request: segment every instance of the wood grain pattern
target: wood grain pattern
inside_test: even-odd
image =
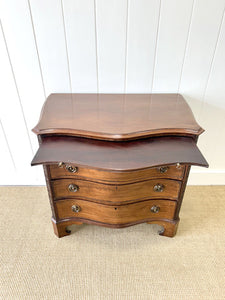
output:
[[[53,215],[52,220],[55,234],[59,237],[69,234],[66,225],[74,224],[89,223],[120,228],[144,222],[160,224],[164,228],[161,234],[171,237],[175,235],[179,219],[179,211],[185,188],[189,169],[191,164],[209,166],[196,145],[199,133],[192,131],[189,137],[184,136],[188,133],[182,129],[183,136],[167,136],[170,120],[166,117],[167,128],[160,128],[162,136],[145,138],[145,131],[140,132],[136,131],[139,125],[147,126],[146,120],[134,122],[133,133],[138,133],[140,139],[132,140],[112,140],[119,134],[119,138],[124,138],[122,130],[118,131],[116,135],[111,135],[111,141],[102,141],[100,137],[106,133],[105,128],[97,133],[92,140],[93,134],[88,138],[72,136],[69,111],[73,112],[73,102],[68,102],[69,109],[60,116],[52,109],[54,100],[50,106],[44,106],[42,114],[56,120],[59,126],[66,123],[65,130],[65,136],[61,136],[57,130],[48,135],[43,133],[38,135],[40,147],[31,164],[44,164],[45,173]],[[110,122],[111,129],[116,129],[117,115],[114,110],[115,104],[104,95],[104,105],[109,104],[103,111],[113,113],[110,120],[103,120],[107,127]],[[91,97],[87,96],[87,102],[82,111],[78,111],[77,116],[89,116],[90,124],[99,112],[88,106]],[[158,101],[154,112],[162,112],[163,117],[168,115],[168,105],[163,102]],[[123,117],[123,120],[130,119],[139,105],[131,100],[129,110]],[[189,109],[185,101],[177,102],[186,105],[179,111],[184,115],[189,114],[188,120],[196,124],[192,115],[190,119]],[[180,130],[182,115],[173,120],[177,127],[172,129]],[[82,131],[88,122],[81,119],[80,130]],[[64,107],[56,101],[56,110]],[[131,133],[125,133],[125,137],[134,138]],[[76,129],[76,122],[74,122],[72,130]],[[166,167],[165,172],[161,171],[162,167]],[[134,95],[130,95],[130,99],[133,100]],[[147,108],[145,101],[142,106]],[[114,96],[108,94],[109,98]]]
[[[189,174],[191,167],[192,166],[186,166],[184,174],[184,177],[181,185],[178,202],[176,209],[174,218],[176,219],[179,218],[179,214],[181,207],[184,195],[184,194],[186,187]]]
[[[74,218],[58,220],[57,222],[53,217],[52,221],[54,232],[58,238],[71,234],[70,233],[72,232],[66,227],[73,225],[73,224],[80,225],[82,224],[82,222],[86,223],[86,224],[102,226],[112,228],[122,228],[135,225],[146,222],[149,224],[155,224],[159,225],[163,227],[163,229],[159,231],[159,234],[168,237],[173,237],[176,233],[179,222],[179,218],[174,220],[164,219],[153,219],[141,220],[133,222],[120,224],[114,224],[104,223],[92,220],[85,219],[81,219],[77,217]]]
[[[185,166],[181,164],[179,168],[175,165],[166,166],[166,172],[162,173],[160,171],[160,167],[154,168],[140,169],[142,170],[126,171],[121,172],[119,171],[108,171],[99,169],[99,170],[88,167],[82,167],[67,163],[69,164],[64,164],[61,168],[57,165],[49,165],[51,179],[56,179],[70,178],[75,179],[83,179],[100,182],[123,183],[129,183],[139,181],[146,180],[150,178],[152,179],[157,178],[167,178],[179,180],[182,180],[185,168]],[[76,173],[72,173],[67,170],[66,166],[72,166],[78,169],[77,170]]]
[[[57,134],[72,135],[99,139],[116,140],[126,140],[141,137],[160,135],[199,135],[204,131],[196,122],[190,108],[182,96],[178,94],[51,94],[47,99],[43,107],[39,122],[33,130],[36,134]]]
[[[56,218],[54,202],[54,198],[53,191],[50,179],[49,172],[49,167],[44,165],[43,167],[46,183],[46,185],[48,193],[50,205],[52,213],[52,217],[55,219]]]
[[[67,229],[67,226],[74,224],[79,225],[83,224],[80,222],[72,221],[74,222],[69,221],[63,222],[57,222],[53,217],[52,219],[51,218],[52,222],[52,223],[55,235],[60,238],[61,237],[68,235],[72,232],[71,231]]]
[[[197,147],[195,142],[192,138],[182,137],[163,137],[143,139],[133,141],[121,142],[104,141],[81,138],[51,136],[42,138],[43,141],[32,162],[31,165],[42,164],[54,164],[59,162],[74,163],[80,166],[109,170],[120,171],[127,171],[163,165],[167,165],[179,163],[182,164],[190,164],[195,165],[208,166],[208,164]]]
[[[173,219],[174,214],[176,205],[176,201],[160,200],[151,200],[124,205],[118,206],[105,205],[82,200],[78,199],[74,200],[67,199],[65,200],[61,200],[56,202],[57,215],[59,219],[75,218],[79,218],[79,220],[86,219],[111,224],[122,224],[134,222],[142,220],[153,219]],[[72,205],[79,205],[81,208],[81,212],[76,213],[71,210]],[[155,205],[158,206],[160,209],[158,213],[151,212],[151,208]]]
[[[149,224],[155,224],[159,225],[163,227],[163,229],[159,231],[159,234],[163,236],[170,237],[174,237],[177,231],[178,226],[179,222],[179,217],[178,219],[172,220],[153,220],[146,222]]]
[[[119,204],[127,202],[131,202],[136,200],[147,199],[151,198],[154,199],[161,199],[159,198],[177,200],[181,184],[181,182],[173,180],[165,179],[160,179],[148,180],[140,182],[128,184],[106,184],[100,183],[77,179],[62,179],[60,180],[56,180],[52,182],[53,191],[55,199],[70,198],[79,198],[91,200],[98,202],[111,203],[117,203]],[[163,184],[164,188],[162,192],[158,192],[154,191],[154,186],[158,184]],[[78,185],[78,191],[74,192],[69,190],[68,188],[70,184]]]

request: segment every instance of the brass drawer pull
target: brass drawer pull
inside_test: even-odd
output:
[[[180,163],[177,163],[176,166],[177,169],[181,169],[181,167]]]
[[[67,164],[66,166],[64,162],[59,162],[58,165],[59,168],[63,168],[65,165],[65,168],[68,172],[75,173],[78,171],[78,168],[72,165]]]
[[[159,168],[159,172],[162,173],[166,173],[168,171],[168,167],[164,166],[163,166]]]
[[[69,191],[73,192],[77,192],[79,188],[77,185],[73,184],[69,184],[68,189]]]
[[[156,184],[153,189],[154,189],[155,192],[162,192],[164,190],[165,186],[162,184]]]
[[[75,173],[77,172],[78,168],[71,165],[66,165],[66,169],[68,172]]]
[[[160,207],[155,205],[151,207],[151,212],[154,213],[158,213],[160,211]]]
[[[81,207],[78,205],[72,205],[72,207],[71,208],[73,212],[77,213],[81,211]]]

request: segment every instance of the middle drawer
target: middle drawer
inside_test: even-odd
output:
[[[55,200],[66,198],[80,198],[90,200],[97,202],[111,202],[109,203],[131,202],[135,200],[148,199],[166,199],[177,200],[178,198],[181,185],[181,182],[179,181],[167,179],[153,179],[135,183],[114,185],[115,184],[106,184],[83,180],[75,179],[61,179],[52,181],[52,186]]]

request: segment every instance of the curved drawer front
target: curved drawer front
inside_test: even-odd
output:
[[[184,175],[185,165],[178,165],[164,166],[139,170],[129,171],[109,171],[99,170],[91,168],[85,167],[79,167],[73,164],[60,164],[58,165],[50,165],[50,173],[52,179],[65,178],[84,178],[95,181],[106,182],[119,182],[123,183],[130,182],[134,182],[144,180],[151,178],[169,178],[173,179],[182,180]]]
[[[56,180],[52,182],[53,189],[54,195],[55,200],[65,198],[81,198],[98,202],[98,201],[107,203],[108,202],[112,202],[116,203],[134,201],[140,199],[147,199],[151,198],[156,199],[163,199],[165,198],[173,200],[177,200],[178,198],[181,182],[173,180],[166,179],[148,180],[140,182],[128,184],[115,185],[111,184],[106,184],[82,180],[66,179],[62,179],[60,180]]]
[[[121,224],[130,223],[142,220],[149,219],[173,219],[176,206],[176,201],[162,200],[148,200],[140,202],[118,206],[109,205],[105,205],[101,204],[78,199],[74,200],[60,200],[56,202],[56,207],[59,219],[64,219],[73,217],[86,219],[109,224]]]

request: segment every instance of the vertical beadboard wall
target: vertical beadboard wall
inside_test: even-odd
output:
[[[224,18],[225,0],[37,0],[0,0],[0,141],[1,167],[0,184],[44,184],[42,167],[30,168],[30,161],[38,146],[36,136],[30,131],[37,123],[43,102],[50,93],[62,92],[149,93],[182,93],[188,101],[198,122],[207,130],[199,139],[199,146],[210,163],[210,169],[192,168],[189,184],[225,184],[225,43],[225,22]]]

